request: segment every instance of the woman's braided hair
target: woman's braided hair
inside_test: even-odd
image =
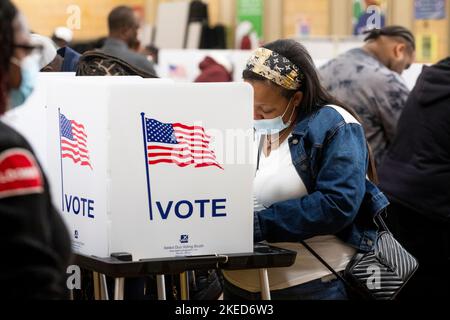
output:
[[[401,26],[389,26],[379,29],[375,29],[369,30],[364,32],[365,36],[364,42],[367,42],[372,40],[376,40],[380,37],[383,36],[392,38],[396,38],[404,42],[408,47],[410,51],[415,51],[416,49],[415,37],[412,32],[405,28]]]
[[[15,6],[8,0],[0,0],[0,114],[3,114],[6,110],[8,100],[9,82],[8,77],[9,75],[10,61],[14,51],[14,35],[13,22],[18,12]]]

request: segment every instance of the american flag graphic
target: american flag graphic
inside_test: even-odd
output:
[[[72,160],[75,164],[82,166],[87,166],[92,169],[89,153],[87,145],[87,136],[84,125],[81,124],[73,120],[69,120],[64,114],[60,114],[61,145],[61,154],[62,158],[68,158]]]
[[[206,134],[204,128],[200,126],[190,126],[179,123],[172,123],[166,124],[153,119],[145,118],[148,159],[148,165],[154,165],[164,163],[174,164],[180,167],[186,167],[193,164],[197,168],[213,166],[223,169],[217,161],[214,151],[211,150],[210,145],[211,137]]]
[[[187,77],[187,72],[183,65],[176,65],[170,64],[169,67],[169,77],[171,78],[182,79],[186,79]]]

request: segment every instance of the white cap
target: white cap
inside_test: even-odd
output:
[[[236,48],[240,48],[240,44],[242,40],[243,37],[250,34],[253,28],[253,26],[251,22],[247,21],[241,21],[236,28],[235,43]]]
[[[219,53],[211,52],[213,53],[208,54],[208,56],[221,65],[230,73],[233,71],[233,66],[231,62],[228,58],[223,55]]]
[[[31,43],[34,45],[39,45],[43,47],[42,53],[40,57],[39,58],[39,69],[42,69],[54,60],[57,54],[57,52],[52,40],[50,38],[37,34],[31,34]]]
[[[54,32],[54,36],[59,39],[66,41],[68,43],[70,43],[72,41],[73,37],[73,31],[66,27],[57,27]]]

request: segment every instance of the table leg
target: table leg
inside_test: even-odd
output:
[[[167,300],[166,296],[165,277],[164,275],[157,275],[157,284],[158,300]]]
[[[109,300],[109,296],[107,288],[106,276],[104,274],[100,274],[100,286],[101,300]]]
[[[92,277],[94,289],[94,300],[99,301],[97,300],[101,300],[101,295],[99,279],[99,273],[93,271]]]
[[[125,279],[123,278],[116,278],[115,281],[115,285],[114,300],[123,300],[124,298],[124,283]]]
[[[189,285],[188,276],[187,272],[184,272],[180,274],[180,286],[181,300],[189,300]]]
[[[268,271],[267,269],[260,269],[259,272],[260,282],[261,290],[261,294],[262,300],[271,300],[270,288],[269,284]]]

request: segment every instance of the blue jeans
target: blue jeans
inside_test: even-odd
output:
[[[333,279],[330,281],[326,281],[321,279],[317,279],[307,283],[281,290],[271,291],[271,296],[272,300],[348,300],[347,292],[345,286],[341,280],[337,279]],[[249,300],[253,301],[262,299],[260,293],[252,293],[237,287],[232,284],[225,279],[224,280],[224,300]]]

